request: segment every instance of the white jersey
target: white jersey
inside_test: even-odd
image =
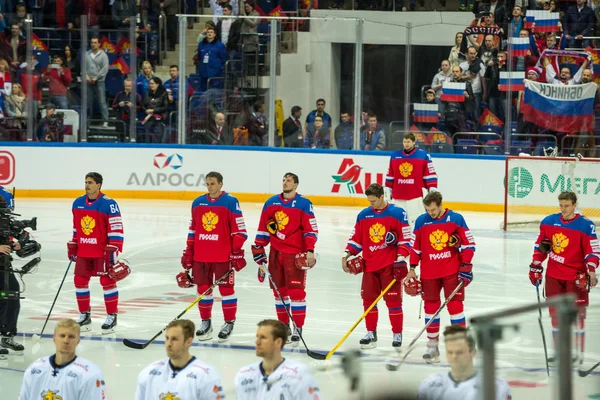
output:
[[[39,358],[29,366],[24,374],[19,400],[37,400],[42,399],[65,400],[106,400],[105,382],[100,368],[91,362],[78,356],[68,364],[61,366],[55,364],[55,355]]]
[[[157,361],[149,365],[139,374],[135,398],[137,400],[174,399],[185,400],[217,400],[226,399],[222,388],[220,376],[213,367],[193,357],[182,369],[174,369],[169,358]]]
[[[483,398],[480,392],[483,388],[481,375],[478,373],[465,381],[459,382],[454,381],[449,372],[441,372],[430,376],[420,383],[418,391],[418,400],[482,400]],[[496,377],[496,400],[512,400],[510,388],[507,382],[501,378]]]
[[[235,380],[235,387],[238,400],[317,400],[321,399],[320,391],[317,383],[307,366],[298,362],[291,360],[285,359],[270,376],[265,376],[261,361],[242,368],[236,375]]]

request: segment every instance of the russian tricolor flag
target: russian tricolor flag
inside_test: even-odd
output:
[[[559,22],[559,13],[555,13],[547,11],[537,11],[535,22],[535,29],[536,33],[539,32],[559,32],[558,24]]]
[[[414,122],[429,123],[438,123],[438,104],[432,104],[414,103]]]
[[[465,100],[464,93],[466,89],[466,82],[452,82],[444,81],[443,84],[440,98],[442,101],[455,102],[464,102]]]
[[[500,71],[500,78],[498,87],[500,91],[523,91],[525,86],[523,82],[525,78],[525,74],[523,71],[517,72],[508,72]]]
[[[523,57],[527,55],[527,52],[530,48],[530,38],[509,38],[509,49],[511,48],[510,46],[512,43],[512,55],[515,57]]]
[[[528,10],[526,14],[525,19],[524,28],[527,29],[531,29],[533,26],[533,24],[535,21],[536,25],[535,27],[537,32],[537,13],[536,11]]]

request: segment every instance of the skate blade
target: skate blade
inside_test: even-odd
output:
[[[424,359],[427,364],[431,364],[440,363],[440,358],[438,357],[431,357],[433,358]]]
[[[297,348],[299,345],[300,341],[292,341],[292,347]]]
[[[361,349],[366,350],[373,349],[377,348],[377,344],[375,343],[370,343],[372,344],[368,344],[360,345]]]
[[[208,337],[204,337],[202,338],[197,336],[196,339],[200,342],[204,342],[212,340],[213,338],[212,336]]]
[[[218,338],[218,343],[225,343],[229,341],[229,338]]]
[[[103,335],[107,335],[110,334],[115,333],[115,328],[112,328],[108,329],[102,329],[101,332]]]
[[[84,325],[86,326],[81,326],[80,328],[80,332],[82,333],[91,332],[92,328],[91,329],[91,325]]]

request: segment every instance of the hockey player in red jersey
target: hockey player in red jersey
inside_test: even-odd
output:
[[[104,291],[104,298],[107,315],[105,322],[102,326],[103,333],[111,333],[117,325],[118,299],[117,281],[123,279],[129,274],[130,270],[125,261],[117,263],[116,258],[123,249],[124,232],[121,214],[117,202],[101,192],[103,177],[98,172],[89,172],[85,178],[85,188],[86,194],[75,199],[72,207],[73,221],[73,237],[67,245],[68,251],[68,258],[76,263],[74,280],[76,291],[76,296],[80,315],[77,321],[81,327],[82,331],[90,331],[91,325],[90,295],[89,284],[90,278],[98,276]]]
[[[371,206],[359,212],[353,232],[347,244],[345,253],[342,259],[342,268],[345,272],[355,274],[363,272],[362,278],[361,293],[364,309],[368,309],[386,287],[395,279],[396,281],[383,297],[387,305],[393,336],[392,346],[398,349],[402,343],[403,317],[402,304],[402,282],[408,273],[406,259],[410,256],[409,244],[411,233],[408,223],[407,214],[403,209],[387,203],[384,196],[384,190],[382,186],[376,183],[371,185],[364,191]],[[367,333],[360,341],[361,348],[366,349],[375,348],[377,344],[377,332],[378,310],[376,305],[367,315],[365,319]],[[348,256],[357,256],[360,252],[362,255],[348,261]]]
[[[438,192],[430,192],[423,200],[426,212],[416,219],[411,245],[410,270],[405,280],[405,290],[407,294],[414,296],[421,294],[424,300],[425,318],[426,324],[441,306],[440,293],[443,288],[445,299],[454,291],[461,281],[464,285],[447,304],[451,324],[465,326],[464,303],[465,289],[473,279],[472,268],[472,260],[475,250],[475,243],[472,235],[464,219],[461,215],[443,207],[442,202],[442,194]],[[423,359],[429,363],[439,363],[439,338],[440,320],[438,315],[427,330],[428,344]],[[417,279],[416,269],[420,262],[421,281]]]
[[[600,244],[596,234],[596,227],[593,222],[576,212],[577,202],[577,197],[574,192],[563,192],[558,196],[560,213],[549,215],[541,221],[539,234],[534,246],[533,258],[529,271],[529,278],[533,285],[538,287],[542,282],[544,269],[542,264],[548,257],[545,286],[545,293],[548,298],[565,293],[573,293],[577,295],[576,303],[579,307],[575,342],[576,348],[583,354],[585,340],[584,331],[584,322],[589,301],[588,293],[590,287],[595,287],[598,283],[596,272],[600,262]],[[558,321],[555,307],[549,309],[554,339],[558,339]],[[548,361],[553,362],[555,357],[551,357]]]
[[[395,205],[403,209],[408,213],[409,223],[413,227],[418,216],[424,212],[422,201],[423,197],[423,189],[430,191],[436,191],[438,182],[437,175],[430,155],[424,151],[415,147],[416,138],[413,132],[404,133],[403,145],[404,149],[393,152],[390,159],[386,180],[386,197],[392,201]]]
[[[283,305],[274,289],[276,309],[278,319],[285,324],[289,324],[289,317],[284,307],[290,307],[291,300],[291,313],[298,330],[293,332],[291,336],[291,344],[296,347],[299,343],[306,315],[306,274],[316,263],[314,251],[318,236],[317,222],[313,212],[313,207],[311,201],[296,192],[299,182],[298,176],[292,173],[286,173],[283,178],[283,188],[282,193],[271,197],[264,205],[260,218],[257,235],[252,249],[254,260],[259,266],[259,282],[264,280],[262,269],[268,264],[268,270],[271,275],[283,298]],[[271,247],[267,264],[265,248],[270,243]]]
[[[177,279],[178,285],[183,288],[191,287],[193,283],[197,285],[197,293],[202,294],[214,284],[215,279],[219,279],[231,269],[238,271],[242,270],[246,265],[242,247],[247,238],[246,228],[240,205],[237,199],[222,190],[223,182],[223,176],[217,172],[209,172],[205,177],[208,193],[197,198],[193,201],[191,211],[191,220],[187,240],[187,245],[182,257],[182,265],[186,271],[178,274]],[[219,291],[222,297],[221,303],[225,322],[218,335],[219,341],[223,342],[228,340],[233,330],[237,311],[237,299],[234,288],[235,272],[232,272],[227,280],[219,285]],[[198,305],[202,322],[196,334],[199,341],[204,341],[212,339],[213,326],[211,321],[213,302],[212,291],[200,301]],[[191,269],[192,277],[188,274]]]

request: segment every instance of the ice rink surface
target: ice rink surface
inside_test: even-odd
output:
[[[109,399],[133,400],[138,372],[150,362],[165,357],[164,343],[160,340],[143,350],[129,349],[120,342],[124,338],[145,341],[152,337],[196,298],[195,289],[181,289],[176,285],[175,276],[181,269],[180,258],[186,239],[191,201],[121,201],[117,199],[124,219],[125,239],[123,258],[128,259],[134,269],[132,275],[119,283],[119,319],[116,334],[102,336],[100,329],[105,313],[101,287],[97,279],[91,280],[93,331],[83,335],[77,353],[97,363],[104,372]],[[21,385],[23,372],[33,360],[55,352],[51,336],[55,322],[61,318],[78,316],[71,269],[59,297],[51,319],[39,344],[34,344],[30,335],[39,333],[67,266],[66,243],[70,238],[72,226],[71,200],[17,200],[17,211],[25,218],[38,216],[38,230],[34,236],[42,245],[42,261],[36,274],[25,276],[26,287],[19,322],[19,329],[26,349],[23,356],[9,356],[8,360],[0,361],[0,389],[3,399],[16,399]],[[360,208],[315,206],[315,214],[319,222],[318,263],[308,274],[307,293],[307,318],[303,335],[310,349],[328,353],[363,313],[360,291],[360,277],[344,274],[340,267],[340,258]],[[466,319],[494,310],[536,302],[535,290],[527,278],[535,232],[504,233],[499,227],[502,215],[464,212],[464,216],[478,244],[474,262],[474,282],[466,289]],[[214,341],[195,344],[191,352],[198,358],[215,366],[221,375],[227,398],[235,398],[233,380],[238,369],[257,360],[253,347],[256,323],[265,318],[275,318],[274,299],[267,285],[258,283],[250,249],[255,234],[262,204],[241,204],[250,238],[245,245],[248,266],[237,275],[238,312],[234,332],[227,344],[218,344],[215,337],[223,321],[218,291],[213,308]],[[537,312],[504,321],[508,324],[518,324],[519,330],[506,328],[502,342],[497,347],[497,373],[511,383],[514,399],[553,399],[554,378],[547,378]],[[363,351],[362,366],[364,399],[381,390],[416,390],[419,382],[432,373],[448,370],[442,346],[442,364],[426,365],[421,358],[426,342],[425,334],[398,372],[389,372],[384,367],[389,356],[394,354],[391,345],[392,336],[386,308],[384,302],[379,306],[378,349]],[[348,382],[340,366],[341,355],[336,355],[326,362],[314,361],[299,350],[284,355],[310,365],[320,385],[323,399],[359,399],[359,393],[350,391]],[[600,360],[600,288],[591,291],[586,328],[586,349],[584,367],[588,368]],[[418,319],[420,300],[404,295],[404,350],[421,329],[425,321]],[[600,399],[600,371],[585,378],[573,374],[576,399]],[[340,348],[339,352],[355,349],[366,330],[362,322]],[[200,320],[198,310],[194,308],[184,316],[198,324]],[[544,326],[549,344],[551,335],[549,316],[544,312]],[[449,323],[448,313],[442,312],[442,328]],[[18,267],[24,263],[18,260],[14,265]]]

